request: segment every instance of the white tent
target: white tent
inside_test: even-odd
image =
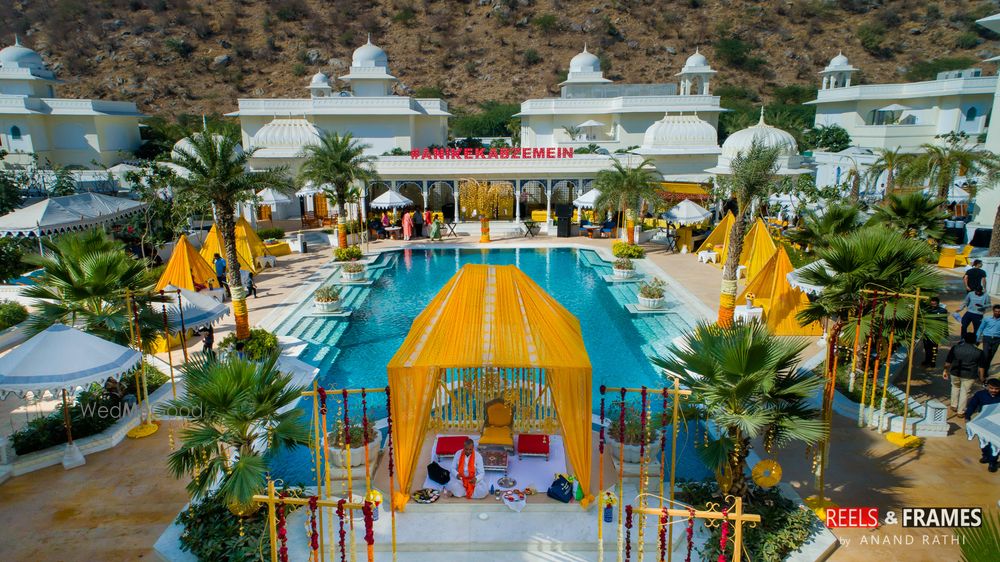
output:
[[[122,198],[93,193],[83,193],[66,196],[48,198],[0,217],[0,236],[41,236],[75,230],[80,230],[107,223],[139,211],[146,203]]]
[[[169,300],[166,304],[168,319],[168,324],[172,333],[188,328],[196,328],[212,324],[228,314],[230,308],[208,295],[169,285],[163,290]]]
[[[786,278],[791,286],[811,295],[817,295],[822,292],[823,287],[806,282],[801,275],[808,270],[815,270],[821,268],[825,268],[828,274],[833,275],[835,272],[828,268],[824,260],[817,260],[788,273]]]
[[[408,198],[395,191],[389,190],[375,198],[370,204],[372,208],[381,209],[388,209],[405,207],[413,205],[413,202]]]
[[[320,186],[316,186],[312,181],[308,181],[294,194],[299,197],[309,197],[318,194],[322,194],[325,188],[332,187],[328,184],[324,184]]]
[[[292,199],[287,195],[272,188],[267,188],[257,193],[257,195],[260,199],[260,204],[273,205],[291,203]]]
[[[664,214],[664,218],[669,222],[683,225],[696,224],[704,222],[711,216],[711,212],[697,204],[687,199],[685,199]]]
[[[597,199],[601,193],[598,189],[591,189],[573,201],[573,205],[582,208],[593,208]]]

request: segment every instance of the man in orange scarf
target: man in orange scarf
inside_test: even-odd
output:
[[[454,497],[464,497],[474,499],[484,498],[488,492],[483,465],[483,459],[480,453],[475,450],[475,445],[472,439],[466,439],[463,450],[454,456],[451,469],[451,479],[445,487]]]

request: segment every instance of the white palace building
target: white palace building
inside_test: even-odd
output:
[[[249,165],[257,170],[283,164],[295,172],[301,163],[303,147],[316,142],[325,130],[351,134],[369,147],[380,180],[367,189],[368,201],[390,188],[401,193],[419,205],[454,215],[455,220],[465,219],[458,196],[463,179],[509,183],[518,202],[506,217],[521,219],[523,213],[545,210],[550,218],[555,205],[566,205],[590,189],[597,172],[610,168],[615,158],[634,164],[649,157],[667,182],[697,184],[712,176],[706,170],[718,164],[720,152],[716,127],[721,110],[719,97],[710,95],[710,81],[715,72],[701,53],[693,54],[678,74],[680,84],[616,84],[603,76],[598,57],[586,50],[573,57],[560,97],[528,100],[521,104],[521,147],[502,149],[446,150],[448,106],[442,99],[419,99],[392,93],[396,78],[390,73],[387,54],[369,41],[354,52],[349,73],[340,78],[350,89],[336,92],[325,74],[315,74],[308,85],[309,96],[295,99],[240,99],[235,113],[240,120],[244,145],[256,149]],[[325,206],[322,196],[306,192],[305,210],[320,212]],[[575,150],[593,144],[600,146],[602,154],[576,154]],[[385,155],[396,148],[404,152],[402,156]],[[610,154],[619,149],[631,149],[632,154]]]

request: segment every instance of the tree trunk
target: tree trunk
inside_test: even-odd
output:
[[[746,460],[748,456],[751,444],[748,438],[737,438],[733,440],[737,443],[739,448],[730,453],[729,458],[729,468],[731,478],[728,489],[723,492],[726,494],[746,499],[749,493],[749,487],[745,476],[747,465]]]
[[[737,294],[737,274],[740,256],[742,252],[744,231],[746,226],[746,215],[742,212],[737,214],[729,235],[728,249],[723,268],[719,310],[718,311],[717,323],[720,327],[727,328],[732,326],[735,307],[735,301]]]
[[[240,268],[236,246],[235,225],[235,208],[231,202],[217,202],[216,206],[218,214],[217,219],[219,225],[224,247],[227,270],[227,279],[230,289],[237,339],[248,339],[250,332],[245,289],[242,285],[239,272]]]
[[[860,177],[856,176],[851,180],[851,188],[849,196],[851,203],[857,203],[859,199],[860,193]]]
[[[888,195],[894,192],[894,175],[893,170],[891,167],[887,169],[887,176],[885,188],[885,194]]]
[[[348,241],[346,229],[345,208],[343,202],[345,198],[345,193],[338,193],[337,196],[336,205],[338,220],[337,219],[338,229],[338,246],[341,248],[348,248]]]
[[[1000,207],[998,207],[995,216],[993,226],[988,253],[989,257],[996,257],[1000,256]]]

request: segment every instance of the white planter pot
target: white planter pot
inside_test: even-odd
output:
[[[353,272],[341,271],[342,278],[346,281],[356,281],[363,280],[367,272],[363,270],[359,272]]]
[[[639,244],[649,242],[657,232],[657,230],[642,230],[638,228],[636,230],[635,237],[636,243]]]
[[[327,239],[329,245],[334,248],[338,247],[338,235],[334,233],[333,234],[329,233],[324,233]]]
[[[640,464],[640,445],[624,445],[624,463]],[[609,434],[607,437],[607,446],[610,450],[611,454],[614,459],[621,460],[621,447],[619,442]],[[654,460],[655,450],[658,450],[658,439],[654,438],[653,443],[646,446],[645,456],[647,462]],[[658,436],[658,431],[653,433]]]
[[[331,446],[328,449],[330,462],[333,467],[344,468],[347,464],[347,458],[344,449]],[[353,467],[363,466],[365,460],[364,445],[350,448],[350,466]],[[378,435],[375,440],[369,444],[369,464],[374,463],[381,448],[381,439]],[[333,443],[333,437],[331,434],[328,438],[328,443]]]
[[[326,302],[314,301],[314,307],[317,312],[326,313],[330,313],[339,311],[341,307],[341,303],[338,299],[337,301],[328,301]]]
[[[633,277],[635,273],[634,269],[626,270],[621,269],[613,268],[613,272],[614,278],[621,279],[627,279]]]
[[[640,295],[638,298],[639,307],[647,309],[658,309],[663,307],[664,301],[664,297],[656,298],[645,298]]]

